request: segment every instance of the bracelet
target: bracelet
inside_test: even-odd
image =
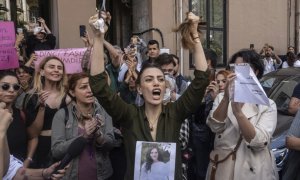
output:
[[[30,157],[25,158],[31,162],[34,160]]]

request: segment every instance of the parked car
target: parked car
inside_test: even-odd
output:
[[[281,172],[281,170],[287,157],[288,151],[285,145],[286,137],[287,132],[294,118],[294,115],[289,114],[288,110],[288,106],[295,86],[300,82],[300,68],[287,68],[285,69],[280,69],[276,71],[267,74],[263,76],[263,77],[260,81],[266,93],[270,99],[274,100],[277,106],[277,110],[278,114],[277,119],[277,126],[272,138],[271,147],[273,152],[275,156],[276,160],[277,167],[279,172]]]

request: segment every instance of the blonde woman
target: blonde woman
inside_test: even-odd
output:
[[[32,167],[37,168],[43,168],[48,166],[51,158],[50,154],[51,144],[51,131],[52,121],[53,117],[57,111],[67,105],[70,100],[66,95],[65,90],[67,80],[67,76],[65,70],[64,64],[60,59],[56,57],[51,56],[45,58],[39,65],[39,67],[36,71],[34,79],[33,89],[29,91],[26,96],[24,102],[23,106],[26,117],[26,122],[28,134],[29,138],[30,138],[28,146],[29,147],[27,157],[28,161],[33,161],[34,158],[34,163],[32,163]]]

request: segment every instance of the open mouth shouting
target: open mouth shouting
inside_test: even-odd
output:
[[[152,90],[153,99],[157,100],[161,99],[161,92],[162,94],[161,89],[157,88],[156,88]]]

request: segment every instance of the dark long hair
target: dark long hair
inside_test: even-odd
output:
[[[162,153],[158,147],[156,146],[152,146],[154,147],[149,148],[146,155],[146,162],[145,166],[146,172],[149,171],[151,171],[151,165],[153,164],[153,160],[150,155],[152,150],[155,149],[157,150],[158,154],[158,161],[163,161],[162,154]]]
[[[231,57],[230,64],[235,63],[238,57],[241,57],[243,59],[244,63],[249,63],[250,65],[254,70],[254,72],[258,71],[257,78],[259,79],[263,76],[264,68],[264,64],[259,54],[252,50],[246,49],[244,49],[237,52]]]

